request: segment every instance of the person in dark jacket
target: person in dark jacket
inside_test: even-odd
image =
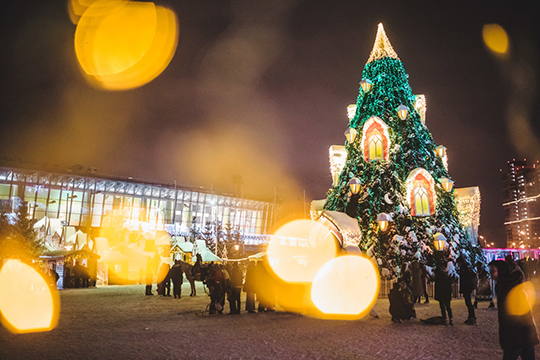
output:
[[[145,289],[146,291],[145,295],[153,295],[152,291],[153,277],[153,266],[154,268],[153,260],[150,256],[147,260],[147,264],[145,272],[145,281],[146,285]]]
[[[181,289],[183,281],[183,274],[180,262],[179,260],[176,260],[175,263],[171,269],[169,273],[170,274],[170,278],[173,284],[173,292],[174,298],[176,298],[180,299],[181,297]]]
[[[170,277],[169,273],[170,267],[167,263],[163,263],[160,268],[159,273],[159,280],[162,280],[161,281],[158,285],[158,295],[166,296],[170,296]]]
[[[462,255],[457,260],[459,268],[460,286],[460,292],[463,296],[468,310],[468,318],[465,322],[465,324],[470,325],[476,324],[476,319],[475,314],[474,307],[471,300],[472,292],[476,289],[477,285],[477,278],[475,273],[469,266]]]
[[[390,306],[389,307],[389,311],[392,316],[392,321],[396,323],[401,323],[401,320],[407,319],[407,306],[404,300],[403,294],[402,294],[399,282],[393,284],[392,290],[390,290],[388,297]]]
[[[451,280],[447,272],[446,268],[446,264],[441,262],[436,266],[435,271],[435,300],[439,301],[439,304],[442,318],[446,321],[448,315],[449,324],[453,326],[453,321],[452,310],[450,305],[452,292]]]
[[[241,294],[243,283],[243,274],[237,262],[235,262],[231,269],[231,277],[230,282],[232,298],[232,304],[231,313],[236,314],[240,314],[241,304]]]
[[[478,288],[475,294],[475,301],[473,306],[476,310],[478,302],[489,301],[489,308],[494,308],[493,296],[492,291],[491,284],[491,280],[488,273],[485,268],[484,264],[478,261],[476,265],[478,274]]]
[[[209,312],[211,315],[216,314],[216,310],[219,315],[223,314],[223,307],[222,302],[224,298],[224,285],[225,279],[222,271],[218,265],[212,263],[209,267],[208,270],[207,285],[209,289],[210,293],[211,302],[209,308]]]
[[[413,260],[410,265],[411,271],[411,289],[413,296],[413,303],[419,302],[420,304],[422,295],[424,295],[424,289],[422,277],[422,270],[420,264],[417,260]]]
[[[256,270],[254,262],[250,261],[247,267],[245,281],[243,287],[243,291],[246,292],[246,310],[249,313],[255,313],[255,304],[256,280],[256,276],[255,272]]]
[[[535,353],[534,348],[539,342],[536,326],[531,311],[521,315],[513,315],[509,313],[507,299],[511,290],[520,291],[524,291],[520,288],[515,289],[515,287],[523,283],[524,277],[522,271],[507,262],[499,260],[496,260],[489,263],[492,280],[497,282],[495,288],[497,296],[497,300],[499,327],[499,340],[503,353],[503,360],[512,359],[517,359],[521,356],[523,360],[535,359]]]

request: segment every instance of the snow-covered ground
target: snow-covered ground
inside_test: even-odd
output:
[[[0,326],[0,359],[383,359],[502,359],[502,352],[498,343],[497,310],[487,309],[488,303],[480,303],[477,312],[478,326],[468,326],[463,323],[468,314],[463,300],[452,300],[455,326],[431,326],[421,324],[419,320],[406,321],[397,325],[390,321],[387,300],[379,300],[375,307],[381,319],[367,317],[357,321],[322,320],[278,311],[273,313],[249,314],[244,311],[238,316],[199,317],[195,314],[204,310],[210,299],[199,287],[197,297],[184,296],[180,299],[144,295],[144,285],[134,286],[113,286],[90,289],[74,289],[61,292],[61,315],[57,328],[45,333],[14,335]],[[416,306],[418,319],[440,315],[438,301]],[[536,322],[540,322],[540,306],[535,306]],[[189,284],[184,284],[182,294],[189,294]],[[540,360],[540,348],[536,357]]]

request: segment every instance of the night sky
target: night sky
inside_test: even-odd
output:
[[[77,65],[73,43],[76,26],[71,23],[63,1],[13,1],[0,12],[1,65],[0,130],[0,163],[63,169],[76,164],[97,169],[97,173],[188,186],[210,188],[215,191],[235,194],[240,190],[232,178],[242,177],[244,196],[272,200],[275,192],[284,202],[283,211],[293,211],[292,203],[302,207],[304,189],[307,209],[312,199],[323,199],[331,183],[327,151],[330,145],[343,145],[348,122],[346,106],[356,102],[361,74],[373,45],[378,23],[382,21],[393,47],[404,64],[414,93],[427,95],[426,123],[436,142],[448,147],[449,171],[456,187],[480,186],[482,200],[480,234],[502,247],[505,241],[500,172],[511,159],[540,160],[539,89],[539,28],[533,1],[452,1],[446,8],[434,1],[299,1],[199,0],[155,3],[173,8],[179,17],[180,31],[178,47],[170,65],[157,79],[138,89],[120,92],[99,91],[86,83]],[[482,25],[496,22],[506,29],[511,39],[511,53],[505,60],[491,55],[482,41]]]

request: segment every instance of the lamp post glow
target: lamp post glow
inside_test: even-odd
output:
[[[347,140],[349,143],[353,143],[356,137],[357,133],[357,131],[353,128],[348,128],[345,132],[344,134],[347,139]]]
[[[434,242],[433,240],[435,250],[440,251],[444,250],[446,243],[446,238],[443,234],[439,233],[435,233],[437,234],[434,234]]]
[[[359,179],[355,177],[356,178],[352,178],[349,182],[349,185],[352,193],[357,195],[360,189],[360,185],[361,183]]]
[[[441,177],[440,182],[443,187],[447,192],[451,192],[453,188],[454,181],[451,180],[447,178],[442,178]]]
[[[402,104],[403,105],[399,105],[398,109],[397,107],[397,112],[398,116],[401,120],[405,120],[407,118],[409,110],[406,106]]]
[[[386,213],[382,213],[377,216],[377,220],[379,225],[380,230],[384,232],[387,229],[388,225],[389,222],[392,221],[392,217],[388,214]]]
[[[366,79],[363,79],[360,83],[360,85],[364,93],[369,93],[371,90],[373,86],[373,84],[370,80]]]
[[[447,148],[445,146],[441,145],[435,148],[435,152],[438,156],[442,158],[442,157],[446,156],[446,152]]]

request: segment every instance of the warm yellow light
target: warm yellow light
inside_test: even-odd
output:
[[[399,105],[398,109],[397,107],[397,112],[398,116],[401,120],[405,120],[407,118],[409,110],[405,105]]]
[[[357,135],[357,131],[353,128],[349,128],[345,131],[344,135],[345,135],[347,140],[349,143],[353,143]]]
[[[441,177],[440,182],[443,187],[447,192],[451,192],[453,187],[454,182],[451,180],[447,178],[442,178]]]
[[[352,255],[346,255],[331,260],[324,265],[317,273],[313,281],[311,292],[311,300],[315,305],[327,318],[350,319],[357,319],[367,314],[376,301],[379,290],[379,276],[377,268],[371,261],[363,257]]]
[[[496,24],[487,24],[483,26],[482,33],[483,38],[484,42],[489,49],[495,53],[500,55],[504,55],[508,52],[509,44],[509,39],[507,34],[505,30],[500,25]]]
[[[234,248],[237,252],[239,249],[239,245],[237,244],[238,245],[234,245]]]
[[[80,19],[80,18],[89,6],[95,2],[97,0],[68,0],[67,3],[68,9],[68,13],[72,22],[72,23],[76,25]]]
[[[360,83],[360,85],[364,93],[369,93],[371,90],[373,86],[373,84],[370,80],[366,79],[363,79]]]
[[[536,295],[534,285],[530,282],[524,282],[514,287],[509,293],[506,299],[506,309],[510,315],[522,315],[526,314],[531,311],[535,303]]]
[[[355,177],[349,181],[349,185],[352,193],[357,195],[360,190],[360,187],[361,183],[359,179]]]
[[[322,265],[336,256],[337,250],[337,242],[335,238],[327,228],[321,224],[307,220],[296,220],[285,225],[276,231],[275,235],[273,235],[267,249],[268,261],[272,269],[277,276],[287,282],[311,282],[313,278]]]
[[[433,242],[435,250],[440,251],[444,250],[446,243],[446,238],[443,234],[439,233],[435,233],[433,237],[434,237],[434,241]]]
[[[442,145],[435,147],[435,152],[438,156],[442,158],[443,157],[447,154],[446,153],[447,148]]]
[[[378,215],[377,219],[379,226],[380,230],[384,232],[387,229],[388,225],[389,222],[392,221],[392,217],[388,214],[384,213],[382,213]]]
[[[58,294],[56,289],[53,289],[35,269],[18,260],[8,259],[0,271],[0,319],[3,325],[13,333],[18,333],[48,331],[52,329],[56,326],[58,320],[60,303]]]
[[[155,78],[166,68],[173,56],[177,45],[178,29],[176,15],[170,10],[148,3],[121,1],[100,0],[91,5],[84,13],[79,21],[75,35],[75,51],[80,64],[91,83],[97,86],[112,90],[129,89],[144,85]]]

